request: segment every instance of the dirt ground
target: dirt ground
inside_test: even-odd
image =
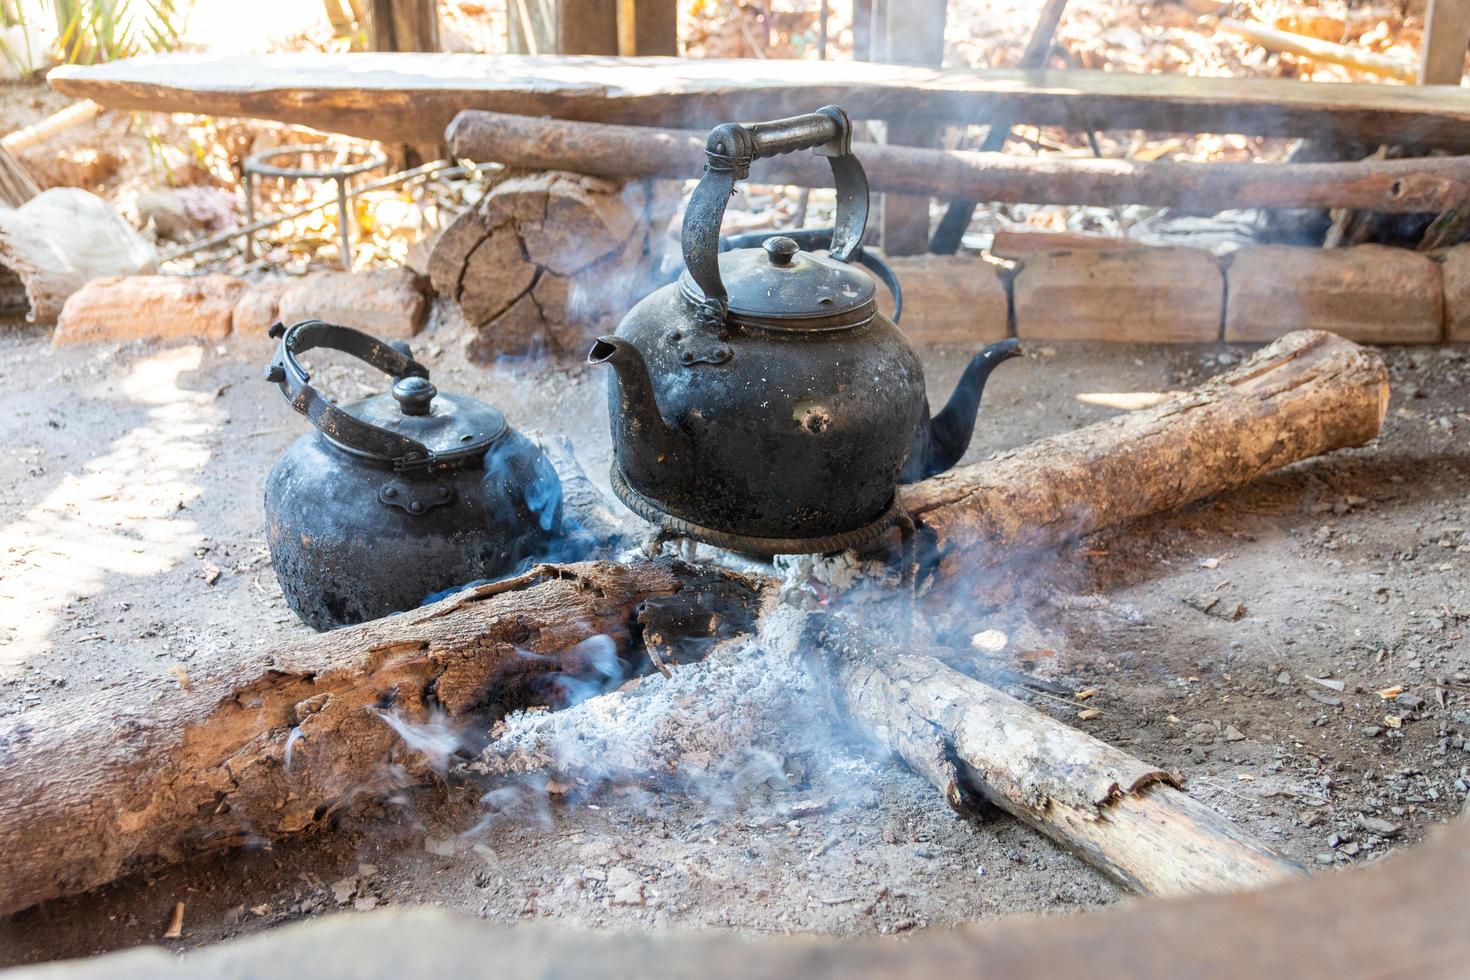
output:
[[[1056,650],[1015,664],[1096,694],[1097,718],[1078,722],[1076,702],[1031,694],[1033,703],[1182,776],[1191,792],[1316,870],[1369,860],[1412,843],[1459,811],[1470,775],[1470,642],[1466,641],[1470,555],[1470,356],[1463,347],[1386,350],[1396,391],[1383,437],[1374,445],[1299,465],[1234,493],[1081,543],[1033,614]],[[1002,817],[959,818],[919,779],[856,743],[837,746],[835,764],[807,772],[796,758],[777,760],[782,776],[709,793],[615,792],[456,837],[485,818],[484,787],[461,769],[439,784],[366,805],[320,836],[191,863],[32,909],[0,925],[0,964],[32,962],[159,942],[177,901],[186,903],[182,949],[337,909],[430,903],[504,922],[543,916],[590,927],[901,933],[1014,913],[1060,913],[1125,900],[1119,889],[1039,836]],[[235,337],[223,344],[140,344],[52,349],[44,332],[9,323],[0,328],[0,654],[0,717],[62,702],[84,712],[97,689],[146,681],[166,700],[187,673],[307,634],[285,607],[263,544],[260,488],[273,461],[306,426],[259,377],[268,353],[264,338]],[[1115,411],[1077,398],[1090,393],[1167,391],[1190,385],[1241,358],[1241,347],[1044,346],[995,374],[970,459],[1083,424]],[[609,460],[602,377],[577,364],[503,364],[488,371],[462,361],[460,324],[439,313],[414,346],[442,389],[471,392],[500,406],[517,426],[570,435],[585,470],[603,480]],[[968,352],[923,350],[933,399],[946,394]],[[367,391],[375,381],[342,365],[322,372],[341,392]]]

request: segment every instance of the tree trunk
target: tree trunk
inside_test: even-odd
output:
[[[879,647],[863,631],[830,629],[823,644],[837,701],[849,718],[936,786],[955,809],[965,809],[967,794],[974,792],[1062,845],[1115,880],[1149,895],[1250,889],[1302,873],[1301,865],[1238,829],[1229,820],[1179,790],[1170,775],[947,666],[935,658]]]
[[[1379,354],[1330,333],[1300,330],[1279,339],[1235,369],[1154,407],[1131,412],[951,471],[904,489],[902,498],[939,567],[940,577],[1005,565],[1012,557],[1189,503],[1247,483],[1268,472],[1315,455],[1368,442],[1378,435],[1390,396],[1386,368]]]
[[[468,591],[423,609],[340,630],[242,662],[222,676],[193,677],[165,701],[138,687],[123,688],[80,717],[31,712],[0,731],[0,916],[51,897],[86,890],[137,870],[251,842],[268,841],[312,827],[357,797],[380,792],[444,764],[434,726],[452,727],[471,712],[547,701],[544,685],[579,670],[579,642],[603,634],[627,650],[638,604],[650,596],[671,595],[697,579],[666,561],[622,565],[605,562],[540,567],[518,578]]]
[[[1146,162],[1084,158],[1035,158],[969,151],[943,151],[859,142],[854,148],[874,192],[893,191],[997,202],[1102,206],[1145,204],[1208,213],[1226,209],[1359,207],[1388,212],[1429,212],[1457,206],[1470,195],[1470,157],[1439,157],[1330,163],[1224,163]],[[458,114],[446,132],[455,156],[535,170],[557,169],[614,178],[694,178],[703,171],[706,133],[520,116],[471,110]],[[810,154],[792,154],[754,162],[752,181],[825,188],[833,181],[827,162]]]

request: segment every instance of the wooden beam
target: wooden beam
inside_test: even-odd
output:
[[[1037,124],[1083,129],[1135,128],[1161,132],[1232,132],[1252,135],[1346,137],[1376,142],[1470,148],[1470,91],[1454,86],[1414,87],[1074,71],[974,71],[841,62],[641,58],[613,62],[601,57],[438,54],[353,54],[295,53],[261,56],[161,55],[53,69],[47,80],[58,90],[114,108],[269,118],[367,138],[410,141],[436,141],[456,112],[468,108],[606,122],[708,128],[726,120],[773,118],[805,112],[824,103],[842,104],[856,119],[927,120],[936,125],[981,122],[1000,110]]]
[[[1266,26],[1258,23],[1225,18],[1219,21],[1219,30],[1248,40],[1274,53],[1286,53],[1315,62],[1338,65],[1356,71],[1375,74],[1407,82],[1416,82],[1417,73],[1414,67],[1406,62],[1376,54],[1348,45],[1339,44]]]
[[[1202,163],[1058,157],[1037,158],[968,151],[944,151],[859,143],[853,145],[874,190],[1015,203],[1115,206],[1138,204],[1173,207],[1202,213],[1241,208],[1361,207],[1390,212],[1428,212],[1457,207],[1470,197],[1470,157],[1438,157],[1334,163]],[[702,173],[706,135],[702,132],[567,121],[471,110],[457,116],[446,134],[454,156],[534,170],[562,170],[613,178],[690,178]],[[790,154],[755,162],[751,180],[809,187],[829,187],[832,173],[824,161],[810,154]]]
[[[1470,0],[1429,0],[1418,77],[1419,84],[1438,84],[1459,85],[1463,77],[1467,48],[1470,44]]]

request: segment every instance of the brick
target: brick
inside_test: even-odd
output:
[[[430,303],[421,278],[406,268],[357,272],[315,272],[299,278],[268,279],[254,285],[238,301],[233,312],[233,328],[238,334],[264,336],[270,325],[278,321],[288,324],[313,318],[352,327],[382,338],[403,339],[416,335],[425,323]]]
[[[53,338],[55,346],[87,342],[111,342],[150,338],[187,338],[220,339],[230,334],[234,306],[248,287],[244,281],[231,276],[217,274],[194,277],[151,275],[106,277],[92,280],[68,298],[61,312]]]
[[[1387,344],[1430,343],[1440,340],[1444,317],[1440,266],[1422,253],[1380,245],[1362,245],[1344,250],[1272,245],[1243,248],[1233,254],[1227,267],[1226,340],[1236,342],[1268,342],[1297,329],[1317,329],[1330,331],[1357,342]]]
[[[1445,338],[1449,342],[1470,343],[1470,245],[1460,245],[1446,250],[1442,255],[1441,271],[1444,308]]]
[[[1168,247],[1140,247],[1125,249],[1092,249],[1048,252],[1028,257],[1013,282],[1017,336],[1025,339],[1055,341],[1206,342],[1219,340],[1225,284],[1217,260],[1205,250]]]
[[[886,260],[895,273],[903,289],[904,305],[900,327],[911,340],[921,343],[957,343],[991,342],[1008,337],[1009,305],[1007,293],[996,266],[979,258],[964,256],[915,255],[890,257]],[[880,285],[878,305],[881,312],[892,313],[892,300]]]
[[[277,321],[281,296],[296,280],[281,278],[271,278],[253,284],[241,295],[234,308],[232,316],[232,333],[239,336],[266,338],[269,328]]]

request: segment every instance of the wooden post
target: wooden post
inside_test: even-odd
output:
[[[439,50],[440,45],[436,4],[431,0],[372,0],[369,10],[369,36],[372,49],[378,51],[434,52]]]
[[[873,20],[871,43],[872,60],[888,63],[932,67],[940,66],[943,59],[946,0],[872,0]],[[929,238],[930,197],[884,194],[880,204],[883,249],[891,255],[919,254],[927,250]],[[889,122],[885,142],[916,146],[938,146],[939,131],[931,122]]]
[[[677,38],[677,0],[617,0],[616,22],[617,34],[617,53],[624,57],[654,55],[678,55]]]
[[[1470,0],[1429,0],[1418,79],[1420,84],[1459,84],[1463,75],[1467,47],[1470,43]]]
[[[509,48],[511,52],[537,55],[554,54],[599,55],[615,56],[619,54],[618,28],[619,0],[507,0]]]
[[[371,0],[366,9],[368,42],[371,50],[391,52],[435,52],[441,49],[436,0]],[[405,143],[385,147],[391,169],[396,171],[412,168],[442,156],[442,144],[436,142],[417,144]]]

